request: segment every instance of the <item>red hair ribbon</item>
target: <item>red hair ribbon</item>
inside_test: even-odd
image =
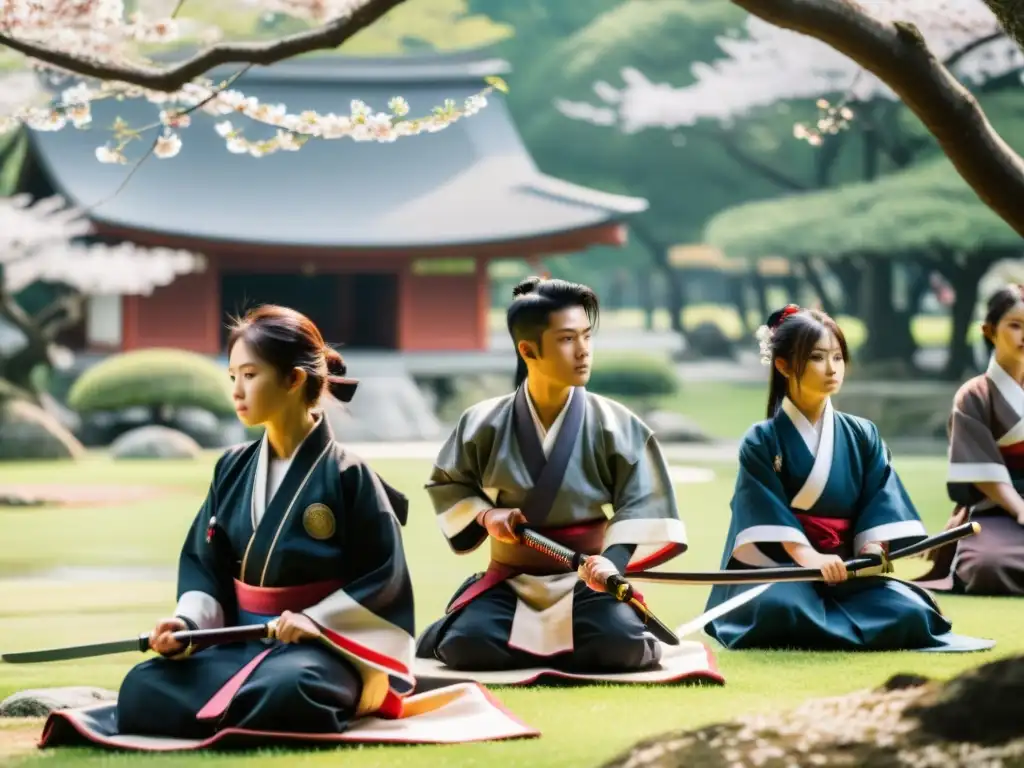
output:
[[[786,318],[800,311],[800,306],[793,304],[788,304],[782,311],[779,318],[773,326],[773,329],[779,327]]]

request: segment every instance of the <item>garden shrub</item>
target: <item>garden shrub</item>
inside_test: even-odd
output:
[[[673,395],[677,393],[681,383],[671,362],[665,358],[651,355],[597,357],[587,389],[593,392],[611,397],[648,398]]]
[[[80,413],[122,410],[137,407],[145,407],[155,410],[188,407],[199,408],[219,416],[234,415],[234,409],[230,394],[230,382],[224,370],[213,360],[203,355],[182,350],[154,348],[114,355],[87,369],[73,384],[68,395],[68,406]]]

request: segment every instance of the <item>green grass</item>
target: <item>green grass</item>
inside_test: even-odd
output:
[[[997,638],[997,651],[982,655],[884,654],[734,653],[715,648],[719,664],[728,681],[724,688],[660,687],[513,690],[495,689],[499,698],[517,714],[544,732],[540,740],[434,748],[344,748],[346,753],[273,751],[250,755],[153,756],[117,755],[92,750],[32,751],[41,721],[0,722],[0,761],[6,766],[24,766],[56,761],[61,765],[80,766],[153,764],[182,765],[202,764],[264,766],[324,765],[418,767],[441,765],[581,768],[599,765],[640,738],[682,727],[694,727],[745,712],[787,707],[813,696],[835,695],[879,684],[896,672],[912,672],[943,678],[994,658],[1024,651],[1024,611],[1012,610],[1006,600],[946,597],[941,600],[960,632]],[[205,492],[214,456],[208,453],[202,461],[121,464],[94,457],[76,465],[26,464],[0,466],[0,484],[31,482],[161,484],[176,492],[165,500],[114,507],[0,510],[0,572],[15,573],[29,566],[139,564],[173,566],[181,539]],[[173,583],[87,583],[57,586],[36,581],[0,582],[0,634],[5,651],[133,636],[173,607]],[[429,467],[422,461],[376,461],[375,468],[412,498],[412,510],[404,538],[417,592],[416,616],[420,629],[442,612],[448,597],[467,574],[484,563],[482,551],[461,559],[451,555],[438,533],[422,485]],[[734,467],[711,464],[719,476],[712,483],[676,487],[692,548],[675,566],[703,570],[717,567],[726,528]],[[0,697],[30,687],[92,685],[114,688],[140,656],[131,654],[76,662],[0,667]],[[895,463],[931,530],[940,528],[950,507],[944,495],[942,464],[939,460],[904,458]],[[646,584],[644,590],[652,606],[671,627],[700,613],[708,589]],[[905,576],[923,569],[921,561],[900,565]]]

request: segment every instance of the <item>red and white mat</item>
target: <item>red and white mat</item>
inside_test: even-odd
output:
[[[251,731],[227,728],[206,739],[181,739],[116,733],[116,708],[109,704],[52,712],[47,720],[39,746],[48,747],[90,743],[118,749],[149,751],[197,750],[206,748],[300,744],[449,744],[537,737],[540,731],[522,722],[481,686],[471,682],[446,686],[405,698],[402,718],[395,719],[368,717],[357,720],[343,733],[307,734]]]
[[[662,659],[657,667],[639,672],[620,673],[582,674],[562,671],[554,668],[542,667],[498,671],[470,672],[451,669],[438,660],[416,658],[413,673],[417,679],[471,680],[484,685],[501,685],[512,686],[569,680],[600,683],[641,684],[663,684],[685,682],[701,682],[722,684],[726,681],[718,670],[715,658],[710,648],[701,642],[684,641],[678,646],[662,645]]]

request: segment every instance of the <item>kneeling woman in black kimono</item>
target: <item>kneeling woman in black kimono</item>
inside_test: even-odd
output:
[[[176,616],[159,621],[151,634],[151,647],[163,655],[132,668],[121,687],[115,713],[93,715],[96,733],[82,734],[102,743],[132,746],[132,735],[208,740],[227,729],[267,733],[339,733],[358,715],[397,716],[414,681],[410,669],[413,653],[413,596],[402,545],[399,518],[405,519],[405,498],[388,488],[367,465],[348,453],[334,439],[326,418],[314,409],[326,388],[345,402],[351,398],[356,382],[344,378],[345,364],[306,317],[288,309],[270,306],[253,310],[232,329],[229,341],[229,369],[238,416],[247,425],[265,425],[263,439],[227,450],[217,463],[209,493],[187,536],[180,557]],[[173,631],[259,623],[277,619],[276,641],[256,641],[217,646],[192,654],[173,640]]]

